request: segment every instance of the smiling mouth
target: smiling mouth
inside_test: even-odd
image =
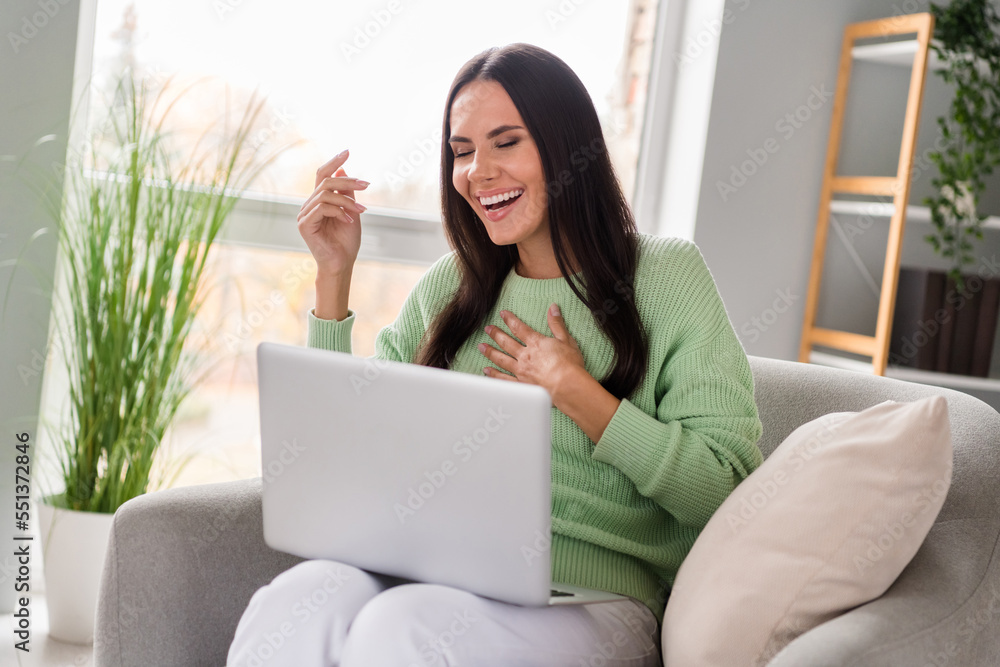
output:
[[[485,210],[490,211],[496,211],[507,207],[514,203],[523,193],[524,189],[516,189],[511,191],[490,197],[482,197],[478,198],[480,203]]]

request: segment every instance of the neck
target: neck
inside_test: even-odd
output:
[[[518,257],[514,267],[517,274],[525,278],[538,279],[549,279],[562,277],[562,273],[558,265],[550,239],[546,237],[536,242],[529,240],[524,241],[517,244]],[[571,271],[579,271],[575,261],[571,259],[570,264]]]

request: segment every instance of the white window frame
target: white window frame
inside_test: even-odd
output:
[[[361,216],[362,240],[358,259],[362,261],[376,261],[429,265],[449,251],[442,224],[435,216],[412,211],[371,207]],[[309,252],[298,231],[296,219],[303,200],[290,197],[272,196],[248,191],[243,195],[233,210],[217,241],[271,250]]]

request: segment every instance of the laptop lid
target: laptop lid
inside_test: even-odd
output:
[[[547,550],[551,524],[550,439],[551,399],[543,388],[417,365],[360,358],[344,353],[264,342],[257,349],[262,451],[264,539],[270,547],[302,557],[332,559],[364,569],[421,581],[455,586],[485,596],[522,605],[547,605],[550,594],[550,557]]]

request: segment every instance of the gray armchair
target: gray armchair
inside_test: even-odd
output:
[[[996,667],[1000,657],[1000,414],[982,402],[959,392],[817,366],[750,357],[764,432],[759,444],[766,457],[797,426],[829,412],[861,410],[885,400],[912,401],[936,393],[948,399],[954,450],[953,483],[942,511],[915,558],[884,595],[800,636],[769,663],[769,667],[900,666]],[[260,478],[169,490],[138,497],[122,506],[115,517],[99,598],[94,661],[98,667],[149,665],[188,667],[222,665],[239,619],[254,591],[302,559],[268,549],[261,536]]]

